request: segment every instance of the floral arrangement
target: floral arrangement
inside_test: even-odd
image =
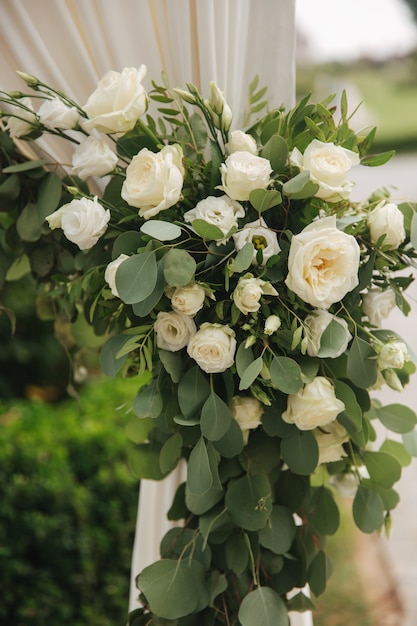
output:
[[[22,158],[7,150],[0,180],[0,193],[9,200],[1,221],[6,281],[23,265],[38,279],[40,299],[73,324],[82,319],[102,341],[100,363],[106,375],[138,376],[138,395],[131,401],[135,417],[129,428],[136,445],[130,461],[139,478],[162,478],[185,459],[188,479],[179,487],[168,516],[179,523],[161,540],[161,559],[139,574],[137,582],[143,606],[129,617],[132,625],[161,623],[227,625],[288,624],[288,612],[311,609],[312,601],[303,590],[307,584],[314,598],[324,591],[329,568],[325,539],[339,528],[338,490],[351,495],[354,521],[365,534],[390,526],[390,512],[400,499],[393,487],[415,446],[417,416],[401,403],[384,406],[371,398],[372,391],[385,384],[400,392],[415,369],[408,346],[395,332],[380,327],[395,305],[407,314],[411,308],[403,295],[414,277],[405,273],[417,256],[417,206],[393,203],[386,189],[376,191],[365,203],[351,203],[349,172],[356,165],[378,166],[393,154],[369,155],[376,129],[356,134],[350,127],[345,93],[337,110],[332,98],[314,105],[307,96],[290,111],[268,109],[256,79],[250,84],[248,118],[259,117],[244,130],[231,130],[232,113],[219,87],[212,82],[207,99],[190,83],[186,89],[171,89],[164,78],[147,93],[142,85],[146,67],[106,73],[83,107],[28,74],[19,74],[34,93],[1,94],[8,133],[14,139],[35,140],[42,135],[74,143],[72,166]],[[378,422],[387,437],[380,443]]]

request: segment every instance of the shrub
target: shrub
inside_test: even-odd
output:
[[[132,382],[104,380],[84,388],[79,408],[75,400],[52,405],[23,401],[0,403],[0,587],[3,591],[0,606],[0,623],[6,626],[44,626],[48,624],[79,626],[112,626],[126,623],[131,553],[133,543],[138,489],[126,463],[127,437],[123,428],[127,422],[126,407],[116,410],[132,392]]]

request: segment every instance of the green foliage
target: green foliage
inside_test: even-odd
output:
[[[126,461],[126,437],[124,429],[128,419],[126,413],[133,386],[126,381],[98,381],[83,389],[79,406],[73,399],[54,405],[24,401],[0,402],[0,472],[1,486],[0,509],[0,583],[3,591],[0,612],[0,623],[18,626],[43,626],[47,623],[71,624],[75,626],[123,624],[126,619],[130,563],[135,524],[137,497],[137,484],[130,474]],[[119,410],[108,408],[125,404]]]

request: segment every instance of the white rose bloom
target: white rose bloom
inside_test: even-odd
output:
[[[333,353],[333,358],[340,356],[346,349],[352,337],[351,333],[349,332],[346,320],[330,314],[327,310],[317,309],[305,318],[304,323],[306,327],[307,345],[307,352],[309,356],[314,357],[318,355],[320,348],[320,342],[323,333],[332,320],[336,322],[345,330],[345,339],[344,343],[334,355]]]
[[[263,259],[262,264],[265,264],[270,257],[279,253],[280,249],[278,242],[276,233],[269,229],[262,217],[260,219],[245,225],[244,228],[233,235],[236,250],[241,250],[247,242],[254,244],[254,250],[252,263],[256,264],[256,258],[258,250],[262,250]]]
[[[381,371],[389,368],[402,369],[405,362],[409,360],[409,357],[406,345],[400,341],[392,341],[383,345],[378,355],[378,367]]]
[[[282,415],[282,419],[287,423],[294,424],[301,430],[312,430],[317,427],[326,426],[335,420],[338,414],[344,410],[345,406],[336,396],[333,386],[329,380],[324,377],[318,376],[311,382],[307,384],[299,391],[295,394],[288,394],[287,408]]]
[[[251,192],[256,189],[266,189],[270,183],[272,170],[269,160],[255,155],[247,151],[235,152],[227,157],[225,162],[220,167],[222,179],[222,185],[218,187],[234,200],[243,201],[248,200]]]
[[[28,97],[24,97],[19,100],[19,102],[28,108],[22,108],[18,106],[12,107],[11,112],[19,117],[8,117],[6,129],[9,131],[11,138],[19,138],[27,135],[31,133],[35,126],[37,126],[37,121],[36,114],[33,108],[31,99]]]
[[[173,352],[179,351],[187,345],[196,332],[196,327],[194,322],[189,316],[173,311],[171,312],[159,312],[156,320],[154,324],[154,329],[157,336],[157,346],[162,349]]]
[[[238,218],[244,217],[245,211],[241,204],[225,195],[219,197],[209,196],[197,203],[195,207],[184,214],[184,221],[190,223],[197,219],[203,220],[212,225],[217,226],[226,236],[232,228],[237,228],[238,222]],[[217,242],[218,245],[226,242],[229,238],[225,237]]]
[[[229,141],[225,144],[225,148],[226,154],[230,155],[235,152],[239,152],[243,151],[248,152],[254,155],[258,155],[258,150],[256,141],[253,136],[244,132],[240,130],[233,130],[229,135]]]
[[[194,283],[181,287],[176,287],[171,297],[171,305],[174,310],[189,316],[193,316],[203,307],[206,294],[205,290],[201,285]]]
[[[63,102],[60,98],[56,97],[51,100],[45,100],[38,110],[38,115],[41,123],[49,129],[58,129],[67,130],[75,128],[79,124],[80,114],[76,107],[70,107]]]
[[[271,335],[277,331],[280,328],[281,324],[281,320],[279,316],[275,315],[269,315],[265,321],[264,329],[264,333],[267,335]]]
[[[388,245],[391,250],[397,249],[405,239],[406,235],[404,225],[404,216],[395,203],[385,203],[383,201],[369,213],[367,220],[368,225],[370,229],[371,241],[375,244],[381,236],[385,235],[382,244],[383,246]]]
[[[116,274],[117,270],[124,260],[129,259],[128,255],[124,254],[120,254],[117,258],[108,264],[106,268],[104,278],[110,287],[112,294],[116,297],[120,297],[116,286]]]
[[[204,322],[189,343],[187,349],[189,356],[194,359],[202,370],[208,373],[219,373],[225,371],[233,365],[236,346],[235,333],[229,326],[219,324]]]
[[[176,204],[181,196],[184,173],[182,149],[178,144],[165,146],[160,152],[156,153],[144,148],[132,159],[126,170],[126,178],[122,186],[121,197],[131,206],[139,208],[139,215],[145,219],[153,217],[162,211]]]
[[[230,408],[232,416],[237,422],[241,429],[245,445],[247,444],[249,436],[249,430],[254,429],[261,425],[261,417],[264,411],[262,405],[258,400],[251,396],[233,396],[231,402]]]
[[[244,314],[253,313],[258,311],[261,305],[260,299],[264,295],[278,296],[278,293],[270,283],[259,278],[254,277],[250,274],[247,274],[239,279],[238,283],[232,295],[236,307]]]
[[[89,119],[83,123],[85,129],[89,132],[94,128],[101,132],[108,133],[125,133],[134,128],[137,121],[147,110],[148,98],[145,90],[141,83],[146,73],[146,66],[142,65],[138,68],[124,68],[122,72],[108,71],[99,82],[96,89],[90,96],[86,104],[83,108]]]
[[[392,289],[380,290],[382,289],[373,289],[362,296],[362,309],[364,313],[368,318],[371,324],[375,326],[380,327],[384,319],[386,318],[396,305],[395,295]]]
[[[336,145],[331,142],[324,142],[314,139],[307,147],[303,154],[295,147],[290,156],[290,160],[291,164],[297,166],[301,171],[308,170],[310,173],[310,179],[319,185],[319,189],[314,196],[330,202],[348,198],[351,190],[353,186],[352,182],[346,180],[346,176],[352,167],[358,165],[360,161],[359,155],[352,151]]]
[[[72,165],[81,179],[85,180],[91,176],[101,177],[112,172],[118,161],[118,157],[114,151],[107,145],[106,140],[103,136],[99,136],[91,135],[82,141],[77,147],[73,153],[72,160]]]
[[[314,221],[292,238],[288,261],[289,272],[285,281],[286,285],[304,301],[315,307],[327,309],[334,303],[340,301],[344,296],[358,285],[358,272],[360,256],[360,249],[355,237],[337,229],[335,215]]]
[[[348,434],[345,428],[336,420],[323,427],[314,430],[314,435],[319,447],[319,464],[338,461],[347,455],[342,445],[349,440]]]
[[[107,229],[107,226],[110,219],[110,211],[104,209],[95,196],[93,200],[87,198],[75,199],[68,203],[46,218],[51,229],[61,227],[67,239],[75,244],[82,250],[88,249],[94,246]]]

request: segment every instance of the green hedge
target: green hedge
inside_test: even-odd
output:
[[[138,489],[137,481],[130,474],[126,460],[127,438],[124,428],[128,420],[127,409],[129,400],[133,397],[134,381],[103,380],[84,389],[79,406],[75,400],[52,405],[22,401],[0,403],[0,624],[7,626],[43,626],[47,624],[65,626],[108,626],[125,625],[127,616],[130,563],[134,534]]]

